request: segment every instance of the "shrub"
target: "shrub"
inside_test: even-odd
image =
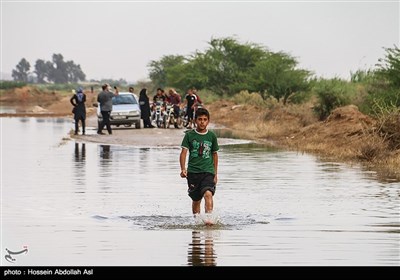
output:
[[[242,91],[238,93],[233,96],[233,101],[237,104],[245,104],[257,106],[261,106],[261,107],[265,106],[266,103],[265,102],[261,95],[258,93],[252,92],[254,93],[250,93],[246,90],[247,91]]]
[[[304,103],[310,100],[312,95],[312,92],[310,91],[301,91],[289,96],[288,101],[289,103],[298,104]]]
[[[203,89],[198,91],[198,96],[199,94],[200,98],[206,105],[214,102],[221,99],[222,98],[213,92],[212,91]]]
[[[325,80],[323,79],[315,83],[313,90],[317,97],[318,101],[314,109],[318,115],[320,120],[323,120],[327,118],[332,110],[338,107],[350,104],[350,97],[352,94],[352,88],[350,87],[348,82],[336,78],[329,80]]]
[[[383,87],[383,86],[379,88],[375,86],[370,88],[367,96],[365,100],[365,105],[367,113],[373,115],[380,116],[383,110],[389,112],[396,108],[400,107],[400,91],[395,88],[387,88]]]

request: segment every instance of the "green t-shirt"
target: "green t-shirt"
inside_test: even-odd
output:
[[[182,142],[181,146],[188,149],[189,151],[188,172],[193,173],[209,172],[210,173],[215,174],[213,156],[211,155],[219,150],[218,142],[216,135],[212,132],[207,130],[207,132],[203,134],[199,133],[195,129],[186,133]]]

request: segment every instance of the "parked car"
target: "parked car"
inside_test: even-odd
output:
[[[119,92],[119,95],[113,97],[112,100],[113,105],[110,117],[110,124],[119,127],[121,124],[128,128],[134,124],[137,129],[141,129],[141,112],[140,107],[138,103],[138,98],[136,95],[129,92]],[[100,126],[102,121],[102,116],[100,111],[100,107],[98,104],[97,108],[98,126]]]

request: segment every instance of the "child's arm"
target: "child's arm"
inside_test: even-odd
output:
[[[214,183],[217,184],[218,178],[217,174],[218,172],[218,154],[219,153],[215,152],[211,155],[213,156],[214,168],[215,174],[214,179]]]
[[[180,163],[181,171],[180,176],[183,178],[187,177],[187,171],[185,166],[187,153],[188,150],[186,148],[182,148],[181,150],[180,157]]]

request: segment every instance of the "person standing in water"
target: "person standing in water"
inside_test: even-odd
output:
[[[83,92],[83,91],[82,87],[79,87],[76,91],[76,93],[71,97],[70,102],[74,107],[73,109],[75,124],[75,135],[78,135],[79,127],[79,120],[81,121],[82,129],[82,135],[85,135],[85,129],[86,109],[85,103],[86,101],[86,96]]]
[[[118,90],[115,86],[115,93],[110,92],[110,87],[107,83],[102,86],[102,91],[98,94],[97,100],[100,104],[100,109],[102,117],[102,121],[99,125],[98,129],[97,134],[103,135],[104,134],[102,131],[104,127],[105,125],[107,129],[109,134],[112,134],[112,131],[110,121],[110,117],[112,109],[112,98],[114,95],[118,95]]]
[[[196,128],[185,133],[181,146],[180,161],[181,172],[180,175],[183,178],[187,178],[188,188],[188,194],[192,200],[192,211],[194,215],[200,214],[202,197],[204,197],[205,201],[205,213],[212,213],[213,209],[213,195],[215,194],[216,186],[218,179],[217,175],[218,167],[218,153],[219,147],[216,135],[207,129],[210,119],[209,111],[203,108],[199,108],[196,112],[195,118]],[[188,151],[189,153],[188,166],[186,170],[186,159]]]

